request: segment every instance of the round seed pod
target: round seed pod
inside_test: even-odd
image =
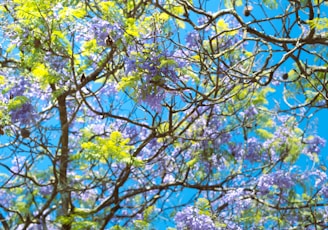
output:
[[[285,80],[289,79],[288,78],[288,74],[286,73],[282,75],[282,79]]]
[[[21,136],[24,138],[28,138],[30,136],[30,132],[27,128],[23,128],[22,130],[21,128]]]
[[[246,6],[245,5],[244,10],[243,12],[246,17],[250,16],[251,12],[253,9],[253,7],[251,6]]]

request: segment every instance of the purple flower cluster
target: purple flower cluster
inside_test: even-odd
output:
[[[40,187],[40,194],[44,196],[47,196],[51,194],[53,190],[53,187],[51,185],[48,185]]]
[[[111,23],[107,21],[97,17],[93,17],[89,24],[93,37],[91,38],[95,38],[97,40],[97,44],[100,46],[106,46],[105,41],[108,35],[115,41],[121,38],[122,38],[123,34],[122,26],[121,26],[117,23]]]
[[[200,27],[201,26],[208,23],[209,19],[209,18],[205,16],[200,16],[202,17],[198,18],[197,23]],[[209,26],[205,27],[205,31],[209,31],[211,28],[212,27]],[[210,13],[209,11],[208,13]]]
[[[176,67],[183,68],[186,64],[185,60],[180,60],[177,56],[177,52],[169,51],[164,51],[152,50],[149,54],[143,55],[132,55],[126,59],[126,75],[132,75],[136,73],[142,75],[142,79],[134,84],[138,85],[135,89],[139,102],[145,102],[152,109],[158,112],[162,111],[161,110],[161,102],[165,97],[166,92],[163,87],[171,82],[176,82],[178,78]]]
[[[245,158],[251,162],[256,162],[261,160],[262,159],[262,155],[261,150],[262,152],[262,146],[260,142],[254,137],[252,137],[247,140],[247,149],[246,153]]]
[[[45,62],[49,64],[50,68],[59,74],[64,75],[62,76],[66,76],[68,75],[66,69],[69,62],[70,61],[66,58],[56,55],[54,55],[50,52],[46,52],[45,56],[44,57]]]
[[[203,214],[199,214],[199,210],[197,208],[193,207],[186,207],[181,211],[177,213],[174,219],[178,230],[182,230],[186,229],[193,230],[205,230],[203,229],[210,230],[214,230],[218,229],[212,219],[208,216]]]
[[[307,143],[307,147],[305,151],[305,152],[310,153],[314,153],[318,154],[320,151],[320,147],[324,147],[326,143],[326,140],[325,140],[317,135],[312,138],[308,139],[306,143]]]
[[[10,111],[11,119],[13,123],[20,122],[20,123],[25,125],[30,123],[33,121],[34,113],[34,109],[31,103],[28,101],[20,107],[12,110]],[[23,96],[28,92],[30,85],[24,78],[20,79],[9,92],[10,97],[14,98],[17,96]]]
[[[326,198],[328,198],[328,186],[324,186],[321,190],[321,194]]]
[[[197,48],[198,44],[199,46],[200,40],[199,32],[195,31],[192,31],[188,33],[186,37],[186,46],[190,48]]]
[[[10,207],[11,204],[12,206],[12,201],[14,201],[13,196],[14,198],[14,194],[10,192],[5,190],[6,189],[0,189],[0,205],[4,207]]]
[[[235,203],[240,197],[248,193],[242,188],[240,188],[233,190],[229,191],[226,195],[223,196],[221,200],[220,200],[222,204],[228,203],[231,204]]]
[[[237,33],[231,36],[227,36],[227,34],[223,34],[223,36],[220,36],[222,39],[220,46],[221,49],[227,49],[234,45],[239,41],[241,40],[242,36],[243,33],[241,29],[240,29],[241,26],[235,17],[228,15],[230,16],[225,17],[224,20],[224,21],[229,23],[229,28],[234,29],[240,28],[239,29],[234,31],[237,31]]]
[[[306,180],[314,178],[315,182],[314,187],[318,188],[318,187],[322,186],[323,183],[327,181],[327,174],[321,170],[315,169],[314,170],[308,171],[302,173],[301,178],[302,180]]]
[[[294,184],[293,179],[290,173],[282,170],[281,170],[268,174],[263,175],[259,178],[258,183],[258,187],[259,191],[263,194],[267,194],[273,186],[276,186],[282,189],[287,189],[291,188]]]
[[[101,19],[97,17],[94,17],[90,22],[91,25],[90,28],[93,33],[94,38],[96,38],[98,45],[102,46],[106,46],[105,41],[105,40],[109,33],[109,26],[110,26],[109,22]]]
[[[22,156],[18,156],[20,157],[15,157],[13,158],[11,164],[12,162],[12,165],[11,170],[16,173],[20,173],[23,169],[25,161],[26,161],[26,157]]]
[[[258,113],[258,112],[255,106],[251,105],[253,106],[251,106],[244,111],[243,114],[245,117],[245,118],[250,119],[254,118]]]
[[[25,125],[30,123],[34,120],[33,119],[32,115],[33,117],[34,110],[33,106],[29,103],[25,103],[19,108],[15,109],[11,111],[11,118],[13,123],[20,122],[21,124],[25,124]]]

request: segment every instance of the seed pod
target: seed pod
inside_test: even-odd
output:
[[[251,6],[246,5],[244,8],[244,12],[243,12],[246,17],[250,16],[251,12],[253,9],[253,7]]]
[[[0,127],[0,135],[4,135],[4,132],[3,127]]]
[[[30,132],[27,128],[23,128],[22,130],[21,128],[21,136],[24,138],[28,138],[30,136]]]
[[[289,79],[288,78],[288,73],[286,73],[282,75],[282,79],[285,80]]]
[[[40,39],[36,38],[35,37],[33,44],[34,42],[34,47],[36,48],[40,48],[41,44],[41,43]]]
[[[106,39],[105,40],[105,44],[109,47],[111,47],[113,44],[113,39],[109,36],[111,35],[107,35]]]
[[[83,73],[80,80],[82,84],[86,79],[86,77],[84,73]]]

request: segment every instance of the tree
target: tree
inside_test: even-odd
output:
[[[281,1],[229,1],[153,0],[77,1],[3,0],[1,4],[1,31],[0,124],[1,144],[0,216],[3,229],[146,229],[172,227],[179,229],[320,229],[327,227],[328,217],[327,210],[328,188],[325,162],[326,156],[319,153],[326,141],[316,134],[312,118],[316,111],[327,109],[327,19],[324,14],[328,4],[322,0]]]

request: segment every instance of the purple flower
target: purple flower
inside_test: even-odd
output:
[[[98,45],[102,46],[106,46],[105,41],[105,40],[109,33],[109,29],[110,25],[108,21],[103,20],[97,17],[93,17],[91,21],[91,25],[90,28],[93,33],[94,37],[97,41]]]
[[[256,108],[252,105],[253,106],[251,106],[244,111],[244,114],[245,118],[249,119],[254,118],[254,116],[258,114],[258,112]]]
[[[326,198],[328,198],[328,186],[324,186],[321,190],[322,195]]]
[[[53,187],[49,185],[45,185],[47,186],[42,186],[40,189],[40,193],[44,196],[50,195],[52,193],[53,189]]]
[[[109,34],[114,41],[115,41],[119,39],[123,36],[122,26],[121,26],[117,23],[111,23],[107,21],[97,17],[93,17],[90,23],[90,28],[93,33],[93,37],[97,40],[97,44],[101,46],[106,46],[105,41],[106,38]]]
[[[227,203],[232,204],[236,202],[240,197],[246,194],[245,190],[243,188],[240,188],[230,191],[225,195],[223,197],[221,200],[221,201],[223,204]]]
[[[28,124],[32,122],[33,120],[34,109],[30,103],[25,103],[20,107],[11,111],[11,119],[13,123],[18,122],[22,123],[23,124]]]
[[[165,92],[162,86],[166,85],[173,81],[173,82],[177,81],[178,77],[176,67],[185,65],[181,61],[179,65],[179,63],[173,52],[159,52],[155,50],[144,56],[134,55],[126,59],[126,64],[125,73],[132,76],[136,71],[138,75],[142,74],[142,80],[135,80],[134,85],[135,83],[134,89],[138,98],[139,102],[143,102],[147,104],[152,109],[158,112],[161,112],[161,102],[165,97]],[[164,62],[169,61],[166,63]]]
[[[0,189],[0,205],[1,205],[5,207],[10,207],[11,204],[13,200],[13,193],[10,192],[10,190]]]
[[[189,54],[188,55],[187,51],[182,51],[181,49],[177,49],[172,55],[172,58],[176,61],[179,68],[182,68],[188,65],[187,58]]]
[[[326,180],[327,182],[327,177],[326,173],[317,169],[313,170],[315,171],[307,171],[303,173],[302,174],[301,178],[304,180],[314,177],[315,181],[315,187],[320,187]]]
[[[63,58],[63,57],[57,55],[53,55],[51,52],[47,52],[44,58],[45,62],[49,64],[50,68],[58,73],[58,74],[67,75],[67,74],[66,68],[69,61],[67,58]]]
[[[13,97],[17,96],[21,96],[24,95],[25,92],[27,92],[30,86],[30,83],[25,79],[21,77],[18,77],[18,80],[14,86],[9,92]]]
[[[28,102],[17,108],[13,109],[10,111],[11,119],[13,123],[19,122],[22,124],[28,124],[32,122],[34,118],[34,109],[29,100]],[[10,96],[14,98],[18,96],[24,96],[24,94],[28,94],[29,93],[29,89],[31,85],[27,80],[23,78],[19,78],[19,79],[9,92]]]
[[[200,16],[202,17],[198,18],[197,23],[200,27],[201,26],[208,23],[209,19],[207,16]],[[210,25],[206,27],[205,26],[205,31],[209,31],[211,29]]]
[[[203,229],[210,230],[214,230],[218,229],[212,219],[208,216],[203,214],[199,214],[199,210],[197,208],[193,207],[186,207],[181,211],[177,213],[174,219],[178,230],[182,230],[186,229],[191,230],[205,230]]]
[[[319,153],[320,151],[320,147],[324,147],[326,143],[326,140],[325,140],[317,135],[312,138],[308,138],[307,143],[308,146],[307,147],[305,151],[309,153]]]
[[[11,163],[12,163],[12,165],[11,170],[16,173],[18,173],[22,171],[24,164],[26,160],[26,157],[22,156],[18,156],[20,157],[14,157]]]
[[[164,183],[171,183],[175,181],[175,178],[172,176],[174,175],[168,174],[166,175],[165,176],[163,180]]]
[[[144,98],[140,98],[138,99],[146,103],[150,108],[159,113],[160,112],[162,111],[162,107],[161,102],[164,98],[165,96],[163,92],[159,92],[156,94],[157,93],[152,93],[148,95],[147,94]]]
[[[186,46],[190,48],[194,48],[197,47],[198,44],[200,39],[199,34],[197,31],[192,31],[188,33],[186,37]]]
[[[252,137],[247,140],[247,151],[245,156],[247,160],[249,160],[251,162],[255,162],[261,160],[261,151],[262,147],[261,145],[256,138]]]
[[[258,181],[258,187],[259,191],[263,194],[267,194],[273,186],[276,186],[283,189],[287,189],[294,185],[293,179],[290,174],[291,173],[284,171],[280,170],[270,174],[266,174],[261,176]]]
[[[310,26],[307,24],[301,24],[302,38],[306,38],[310,32]]]

